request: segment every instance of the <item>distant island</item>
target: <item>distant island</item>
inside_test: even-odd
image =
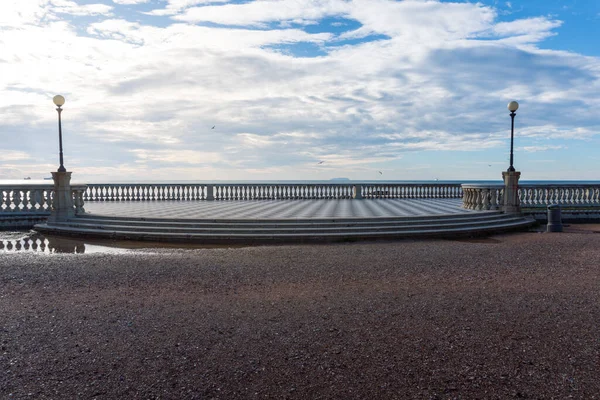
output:
[[[333,178],[329,180],[331,181],[350,181],[350,179],[348,178],[341,177],[339,178]]]

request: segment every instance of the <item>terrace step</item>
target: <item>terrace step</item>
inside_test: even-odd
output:
[[[440,216],[387,218],[356,218],[305,220],[269,220],[265,219],[247,220],[147,220],[143,219],[78,217],[62,223],[42,224],[36,225],[35,229],[43,233],[121,239],[186,242],[274,242],[297,241],[331,241],[364,239],[403,238],[410,237],[470,235],[500,232],[509,230],[524,229],[535,223],[533,219],[515,215],[507,215],[495,212],[484,213]]]
[[[441,220],[448,221],[475,220],[483,220],[494,216],[499,217],[505,216],[501,211],[488,211],[487,212],[456,214],[388,217],[378,217],[304,218],[254,218],[235,219],[221,218],[194,219],[156,218],[136,218],[94,215],[77,216],[75,220],[79,223],[99,224],[148,226],[153,225],[159,226],[163,225],[178,226],[228,226],[233,225],[254,226],[258,224],[272,226],[290,226],[294,225],[301,226],[309,225],[314,226],[322,224],[328,225],[333,224],[360,224],[364,225],[375,224],[418,223],[435,223]]]
[[[453,227],[461,227],[465,228],[480,226],[484,221],[485,224],[504,223],[520,221],[521,217],[513,217],[507,218],[501,216],[493,218],[470,220],[471,219],[426,221],[425,223],[421,221],[395,223],[391,222],[381,223],[372,222],[368,223],[357,222],[353,223],[345,223],[293,224],[262,224],[258,222],[251,225],[237,225],[232,223],[220,225],[212,224],[205,226],[198,224],[182,224],[170,225],[166,223],[158,225],[151,224],[139,225],[129,225],[121,221],[116,224],[108,223],[102,224],[82,222],[80,221],[72,222],[54,223],[54,226],[75,227],[86,229],[113,230],[127,231],[142,230],[146,232],[173,233],[237,233],[242,234],[275,233],[289,234],[296,233],[313,233],[317,234],[321,232],[335,233],[354,232],[375,232],[415,230],[432,228],[441,229]]]

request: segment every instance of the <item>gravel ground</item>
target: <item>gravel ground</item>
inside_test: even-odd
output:
[[[600,233],[599,225],[571,226],[563,234],[523,233],[468,240],[435,240],[232,248],[140,250],[119,254],[0,254],[0,398],[50,399],[251,399],[255,398],[308,399],[365,399],[600,398]]]

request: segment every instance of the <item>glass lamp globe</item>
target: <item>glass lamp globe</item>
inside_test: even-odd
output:
[[[60,95],[57,95],[53,97],[53,101],[55,105],[59,107],[65,104],[65,99],[64,97]]]
[[[516,101],[511,101],[508,105],[507,107],[509,111],[514,112],[518,111],[519,105]]]

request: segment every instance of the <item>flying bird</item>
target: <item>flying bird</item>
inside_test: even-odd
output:
[[[324,163],[324,161],[319,161],[318,163],[319,165]]]
[[[213,125],[211,129],[215,129],[216,125],[214,127]]]
[[[382,172],[380,171],[378,171],[381,176],[382,174]]]

